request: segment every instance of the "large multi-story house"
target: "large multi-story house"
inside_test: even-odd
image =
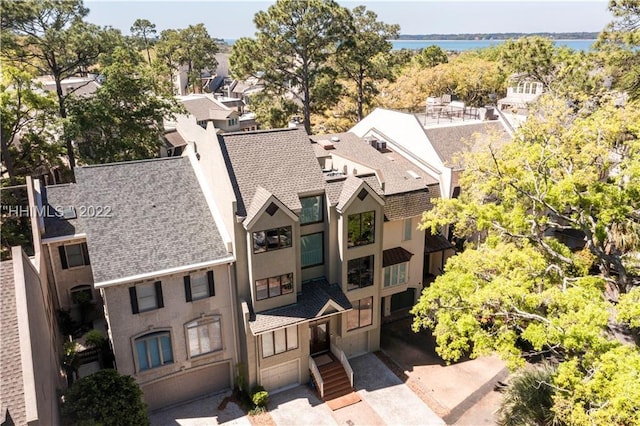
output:
[[[42,196],[42,207],[51,213],[44,222],[43,246],[60,308],[75,310],[80,294],[104,307],[104,315],[117,369],[123,374],[130,374],[139,382],[148,406],[153,409],[232,386],[238,359],[237,320],[231,243],[198,165],[198,161],[192,148],[186,148],[185,156],[76,168],[76,184],[45,187]],[[100,327],[98,318],[93,324]]]

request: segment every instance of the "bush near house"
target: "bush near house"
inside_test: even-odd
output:
[[[64,397],[65,401],[62,407],[62,412],[65,417],[66,424],[77,425],[148,425],[149,423],[146,404],[142,401],[142,392],[133,377],[120,375],[117,371],[110,369],[105,369],[76,381],[70,389],[66,392]]]

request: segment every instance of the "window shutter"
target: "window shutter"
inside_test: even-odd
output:
[[[64,245],[58,246],[59,252],[61,263],[62,269],[68,269],[67,259],[66,257],[66,253]]]
[[[88,243],[84,242],[82,244],[82,251],[84,259],[84,264],[86,265],[90,265],[90,261],[89,256],[87,244]]]
[[[164,307],[162,289],[161,281],[156,281],[154,285],[156,285],[155,286],[157,305],[158,308],[162,308]]]
[[[215,296],[214,276],[214,275],[213,271],[208,271],[207,273],[209,289],[209,295],[211,296]]]
[[[190,281],[190,277],[191,276],[187,275],[183,277],[184,281],[184,285],[186,302],[190,302],[192,301],[192,297]]]
[[[135,314],[139,313],[136,288],[135,286],[129,288],[130,299],[131,303],[132,313]]]

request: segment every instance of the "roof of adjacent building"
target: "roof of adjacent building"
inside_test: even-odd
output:
[[[325,185],[323,176],[304,129],[296,128],[261,131],[228,133],[218,136],[227,168],[237,199],[237,216],[246,217],[256,191],[259,185],[280,200],[286,207],[295,212],[301,209],[299,197],[303,195],[319,194],[323,192]]]
[[[64,95],[67,95],[71,93],[75,96],[87,97],[95,93],[101,86],[95,79],[86,77],[70,77],[61,81],[61,87]],[[49,92],[56,92],[56,82],[51,78],[41,78],[37,80],[42,84],[42,88]]]
[[[310,320],[318,319],[325,316],[322,311],[329,301],[336,305],[344,311],[352,309],[352,305],[338,284],[330,284],[325,280],[322,279],[302,284],[302,293],[297,294],[297,303],[265,311],[255,314],[255,318],[249,322],[251,330],[254,335],[260,334],[268,331],[290,326]],[[336,312],[332,311],[329,315]]]
[[[317,157],[323,157],[336,155],[375,170],[385,184],[384,191],[386,195],[422,189],[429,185],[439,184],[437,180],[412,163],[401,155],[388,149],[382,152],[371,146],[365,138],[361,138],[351,132],[344,133],[312,136],[314,151]],[[331,142],[333,149],[326,150],[319,142],[325,140]]]
[[[491,138],[497,142],[504,142],[509,140],[509,136],[504,127],[499,121],[449,126],[425,129],[425,132],[429,140],[443,162],[450,167],[461,168],[461,159],[457,157],[463,152],[473,150],[473,146],[480,141],[485,141]]]
[[[2,391],[2,400],[0,406],[0,417],[4,425],[5,417],[7,410],[14,424],[27,424],[21,359],[20,354],[20,340],[13,265],[13,260],[7,260],[0,263],[0,297],[2,301],[0,305],[0,319],[2,326],[0,330],[0,387]]]
[[[176,130],[172,130],[167,132],[163,134],[164,139],[168,142],[168,144],[174,147],[186,146],[188,144],[187,143],[180,133]]]
[[[52,238],[82,234],[85,232],[85,227],[81,220],[77,218],[77,213],[75,218],[63,219],[61,216],[65,208],[78,206],[79,202],[77,196],[77,185],[72,184],[57,185],[47,186],[43,194],[44,219],[45,231],[43,238]]]
[[[404,219],[421,215],[425,211],[430,210],[433,206],[433,200],[440,197],[439,185],[431,185],[428,189],[386,196],[385,201],[384,212],[386,219],[391,221]]]
[[[225,106],[210,95],[200,94],[194,94],[178,98],[180,100],[191,115],[195,116],[197,121],[216,120],[223,120],[236,113],[235,111]]]
[[[80,223],[86,234],[94,278],[96,284],[224,259],[229,255],[188,157],[171,157],[160,159],[127,162],[77,168],[75,172],[77,184],[67,186],[68,194],[76,194],[76,212]],[[47,187],[48,199],[52,190]]]

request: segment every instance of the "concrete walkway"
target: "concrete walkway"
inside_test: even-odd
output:
[[[152,426],[205,426],[226,425],[251,426],[251,422],[245,414],[242,409],[232,402],[228,403],[223,411],[217,409],[225,397],[231,395],[231,391],[209,396],[188,402],[187,403],[152,412],[150,416],[150,422]]]
[[[354,372],[355,386],[364,402],[372,408],[386,425],[445,425],[444,421],[435,414],[431,409],[373,354],[370,353],[359,357],[351,359],[350,363]]]

